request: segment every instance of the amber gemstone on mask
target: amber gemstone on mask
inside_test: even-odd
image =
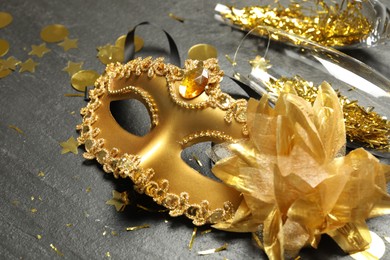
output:
[[[196,97],[203,93],[208,82],[208,73],[207,69],[204,69],[203,66],[198,66],[198,67],[187,72],[185,74],[181,83],[179,87],[179,92],[182,97],[186,99],[191,99]]]

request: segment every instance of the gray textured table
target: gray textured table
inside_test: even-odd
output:
[[[191,222],[184,218],[170,218],[167,213],[150,213],[131,206],[121,213],[116,212],[114,207],[104,204],[111,196],[112,189],[124,190],[131,186],[129,181],[115,180],[109,175],[104,175],[97,163],[86,161],[81,156],[82,148],[77,155],[69,153],[61,156],[59,143],[72,136],[76,137],[75,125],[81,122],[78,110],[86,104],[82,98],[65,97],[64,93],[74,93],[68,75],[62,70],[69,60],[76,62],[84,61],[84,68],[102,72],[104,67],[96,58],[96,47],[114,42],[117,37],[139,22],[147,20],[159,25],[171,33],[177,42],[182,58],[191,46],[198,43],[211,43],[219,50],[221,67],[229,73],[229,63],[223,58],[226,53],[232,55],[242,35],[218,24],[213,18],[213,9],[217,1],[160,1],[155,0],[135,1],[116,0],[56,1],[49,0],[35,1],[9,0],[0,2],[0,11],[10,12],[14,18],[13,23],[0,31],[0,37],[8,40],[11,44],[10,54],[21,60],[27,60],[31,44],[40,44],[39,32],[46,25],[55,23],[64,24],[70,31],[69,37],[79,39],[78,48],[65,52],[55,44],[47,44],[52,51],[36,61],[40,63],[34,73],[13,73],[0,81],[0,259],[49,259],[62,258],[50,246],[56,247],[65,259],[108,259],[107,251],[113,259],[192,259],[203,258],[197,255],[197,251],[221,246],[225,243],[229,244],[228,250],[202,257],[208,259],[266,259],[265,255],[253,245],[250,234],[236,234],[217,231],[198,236],[191,251],[187,248],[193,228]],[[390,46],[380,46],[369,50],[350,51],[349,54],[373,67],[390,79]],[[317,249],[303,249],[300,255],[304,259],[348,259],[335,243],[325,236]],[[370,228],[382,237],[390,235],[390,217],[381,217],[369,221]],[[149,223],[150,228],[127,233],[124,228]],[[134,194],[133,198],[144,205],[155,207],[149,199]],[[148,45],[159,46],[160,38],[153,39],[149,36],[142,36]],[[186,23],[181,23],[168,17],[169,12],[186,18]],[[390,259],[390,246],[387,242],[387,250],[384,259]],[[8,126],[13,124],[22,130],[23,135]],[[390,0],[383,1],[390,6]],[[218,1],[228,5],[228,1]]]

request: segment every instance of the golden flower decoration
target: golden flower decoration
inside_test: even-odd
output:
[[[242,193],[243,199],[232,220],[214,225],[217,229],[240,232],[256,232],[263,248],[270,259],[282,259],[296,256],[301,248],[308,246],[317,247],[322,234],[329,234],[343,250],[350,253],[364,250],[369,246],[371,239],[365,220],[372,217],[390,213],[390,197],[385,186],[390,177],[390,166],[384,164],[362,148],[354,150],[345,156],[345,129],[342,110],[335,92],[330,85],[325,82],[319,88],[318,95],[313,105],[293,93],[282,93],[273,108],[269,106],[268,99],[264,96],[258,101],[252,99],[248,103],[247,119],[250,138],[228,145],[233,156],[219,161],[213,169],[214,174],[228,185],[233,187]]]

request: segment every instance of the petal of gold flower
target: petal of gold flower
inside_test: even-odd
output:
[[[32,50],[27,54],[32,55],[34,55],[41,58],[42,57],[47,53],[51,51],[51,50],[46,47],[46,43],[43,43],[39,45],[33,45],[31,46]]]
[[[118,212],[122,212],[129,203],[128,195],[127,191],[125,191],[121,193],[115,190],[113,190],[112,193],[113,198],[107,201],[106,202],[107,205],[111,205],[115,206],[115,207]]]
[[[0,39],[0,57],[6,55],[9,50],[9,45],[8,41],[4,40],[5,39]]]
[[[24,62],[20,64],[20,67],[19,72],[21,73],[25,72],[29,72],[33,73],[35,72],[35,68],[39,63],[36,62],[30,58]]]
[[[0,12],[0,29],[5,27],[9,25],[12,21],[13,19],[12,15],[6,12]]]
[[[74,75],[77,72],[81,70],[84,63],[85,62],[81,62],[75,63],[77,62],[68,61],[68,63],[66,67],[61,70],[67,72],[70,77]]]
[[[59,43],[58,45],[62,47],[63,47],[64,51],[68,51],[69,49],[78,48],[78,39],[70,39],[67,37],[65,37],[64,41]]]
[[[78,154],[78,149],[77,149],[79,145],[77,141],[75,140],[73,136],[66,141],[60,143],[61,148],[62,146],[61,154],[63,154],[71,152],[75,154]]]

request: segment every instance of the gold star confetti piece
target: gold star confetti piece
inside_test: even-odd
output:
[[[129,227],[126,228],[126,231],[135,231],[141,229],[149,228],[151,226],[147,224],[144,224],[144,225]]]
[[[127,191],[122,192],[122,193],[115,190],[113,190],[112,193],[113,198],[107,201],[106,202],[107,205],[111,205],[115,206],[115,207],[118,212],[122,212],[129,203],[128,195]]]
[[[58,45],[62,47],[63,47],[64,51],[68,51],[69,49],[73,49],[78,48],[78,39],[70,39],[67,37],[65,37],[64,41],[59,43]]]
[[[5,39],[0,39],[0,57],[6,55],[4,54],[8,53],[9,49],[9,45],[8,41],[4,40]]]
[[[209,44],[197,44],[193,46],[188,50],[188,57],[189,59],[200,60],[206,60],[210,58],[217,58],[218,54],[217,49],[213,46]]]
[[[190,241],[189,240],[189,244],[188,246],[189,250],[192,250],[193,245],[196,237],[197,231],[197,227],[194,227],[193,230]]]
[[[10,125],[8,126],[9,128],[14,130],[20,134],[24,134],[24,133],[21,129],[14,125]]]
[[[52,244],[50,244],[50,246],[57,254],[58,255],[62,257],[63,256],[65,255],[56,248],[58,247],[56,247]]]
[[[40,35],[41,37],[45,42],[52,43],[63,41],[68,35],[69,33],[68,29],[63,25],[59,24],[54,24],[46,26],[42,29]]]
[[[9,25],[12,21],[13,19],[12,15],[6,12],[0,12],[0,29],[5,27]]]
[[[0,70],[0,79],[3,78],[4,78],[12,73],[12,70],[8,69],[4,69]]]
[[[95,71],[91,70],[81,70],[74,74],[71,78],[71,83],[72,87],[78,91],[83,92],[84,92],[86,87],[91,86],[93,86],[96,80],[100,75]]]
[[[42,57],[47,53],[51,51],[51,50],[46,47],[46,43],[43,43],[39,45],[31,45],[31,49],[33,49],[27,54],[32,55],[34,55],[41,58]]]
[[[199,250],[198,255],[206,255],[215,253],[225,250],[227,250],[228,245],[226,242],[224,245],[218,248],[208,249],[209,250],[200,251]]]
[[[37,234],[36,237],[38,240],[42,239],[42,236],[39,234]]]
[[[5,60],[0,60],[0,65],[2,65],[3,69],[6,69],[15,70],[17,65],[21,63],[21,62],[14,57],[12,56],[9,57]]]
[[[61,154],[63,154],[71,152],[75,154],[78,154],[78,150],[77,148],[79,145],[77,141],[75,140],[73,136],[66,141],[60,143],[61,147],[62,147]]]
[[[66,67],[61,70],[67,72],[70,77],[72,76],[79,71],[80,71],[84,63],[85,62],[76,62],[68,61],[68,63]]]
[[[36,62],[30,58],[29,59],[22,63],[20,65],[19,73],[28,72],[26,71],[33,73],[35,72],[35,68],[39,63]]]
[[[249,62],[251,65],[253,70],[258,70],[265,71],[265,72],[270,68],[272,67],[269,60],[265,60],[264,58],[260,56],[256,56],[255,59],[249,61]]]

